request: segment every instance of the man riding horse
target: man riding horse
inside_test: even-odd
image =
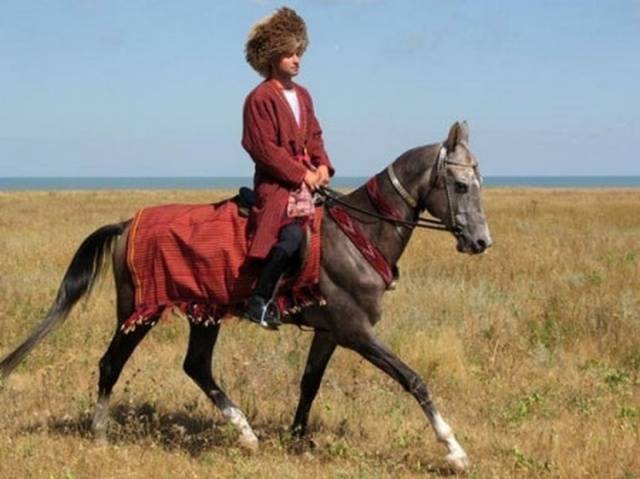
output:
[[[307,44],[304,22],[291,10],[283,8],[254,27],[247,45],[247,60],[267,79],[248,96],[245,105],[243,144],[256,164],[255,185],[258,198],[253,217],[253,243],[247,244],[247,221],[233,201],[202,205],[164,205],[140,209],[133,219],[102,226],[84,240],[73,257],[48,314],[25,341],[0,361],[0,380],[8,376],[38,343],[65,321],[74,305],[91,291],[111,250],[117,297],[117,329],[100,363],[98,399],[91,427],[98,436],[106,435],[112,391],[129,357],[166,310],[177,308],[189,319],[190,335],[183,369],[238,431],[241,446],[257,449],[259,441],[244,413],[215,381],[212,372],[213,353],[223,317],[237,312],[234,306],[244,304],[256,279],[244,269],[246,256],[267,260],[251,299],[249,318],[267,327],[275,327],[265,315],[278,280],[300,244],[303,228],[313,209],[311,191],[327,183],[333,170],[323,146],[321,133],[308,92],[291,81],[299,69],[299,58]],[[407,150],[365,184],[345,196],[331,195],[323,211],[329,213],[311,238],[316,240],[317,287],[327,304],[308,303],[285,321],[315,329],[300,385],[300,396],[291,428],[294,438],[306,436],[310,412],[328,364],[337,346],[352,350],[396,381],[416,399],[437,437],[447,448],[445,459],[455,470],[465,470],[470,462],[448,423],[442,418],[423,379],[378,338],[373,327],[383,318],[383,297],[393,279],[391,272],[405,250],[416,227],[434,227],[451,232],[460,253],[480,254],[493,244],[481,201],[482,182],[478,162],[470,148],[468,124],[454,122],[445,140]],[[435,219],[419,216],[427,210]]]
[[[266,79],[247,96],[244,106],[242,144],[255,163],[254,186],[257,196],[256,206],[252,210],[251,220],[254,234],[249,253],[250,258],[265,261],[262,270],[245,311],[246,318],[267,328],[276,329],[280,323],[276,315],[267,314],[268,306],[274,295],[278,281],[300,247],[307,221],[315,213],[311,194],[317,187],[327,185],[334,171],[323,144],[322,131],[314,112],[311,96],[307,90],[292,80],[299,72],[301,58],[308,44],[306,25],[294,10],[284,7],[253,25],[246,46],[246,59],[255,70]]]

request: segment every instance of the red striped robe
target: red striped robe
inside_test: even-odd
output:
[[[265,258],[277,240],[278,233],[283,225],[287,223],[286,210],[289,192],[301,185],[307,169],[301,159],[306,151],[313,166],[327,165],[332,176],[334,171],[324,147],[321,128],[315,116],[311,97],[306,89],[294,83],[300,106],[300,127],[296,122],[292,111],[277,82],[273,80],[266,80],[255,88],[247,97],[244,104],[242,145],[255,163],[254,186],[257,196],[257,204],[252,213],[252,225],[253,239],[249,253],[250,258]]]

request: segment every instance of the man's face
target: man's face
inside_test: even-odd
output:
[[[274,69],[277,76],[283,76],[291,78],[295,76],[299,73],[301,56],[297,53],[290,54],[285,54],[279,57],[274,63]]]

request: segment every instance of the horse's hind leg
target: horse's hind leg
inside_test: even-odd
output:
[[[240,434],[239,440],[241,445],[250,450],[257,450],[258,440],[242,411],[228,398],[224,392],[215,382],[212,375],[212,356],[220,325],[203,326],[190,323],[190,335],[187,355],[184,362],[184,369],[187,374],[203,391],[222,413],[226,420],[236,427]]]
[[[316,396],[327,365],[336,347],[336,343],[332,336],[328,333],[317,331],[313,338],[300,386],[301,393],[293,424],[291,428],[292,433],[297,437],[302,437],[305,435],[308,422],[309,413],[313,402]]]
[[[112,256],[112,261],[117,297],[117,322],[116,331],[108,348],[99,364],[99,396],[92,424],[93,431],[99,436],[104,436],[107,422],[109,399],[112,390],[124,366],[136,347],[156,321],[156,317],[150,318],[143,324],[138,325],[134,330],[124,334],[121,327],[134,311],[134,295],[135,291],[131,276],[128,270],[126,260],[127,243],[129,232],[128,225],[115,243]]]
[[[124,366],[136,347],[155,323],[157,318],[149,318],[149,321],[144,324],[139,325],[132,331],[128,333],[123,332],[119,325],[108,349],[100,361],[99,396],[92,424],[93,431],[99,436],[105,437],[106,427],[108,412],[109,400],[112,390],[120,375]]]

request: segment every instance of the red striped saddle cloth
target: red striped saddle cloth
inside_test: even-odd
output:
[[[151,207],[140,210],[134,217],[128,238],[127,262],[135,288],[135,311],[123,325],[124,331],[129,331],[139,324],[156,320],[166,308],[177,308],[186,314],[190,321],[207,324],[217,322],[227,316],[241,314],[245,302],[253,288],[260,270],[255,262],[247,259],[250,241],[248,218],[239,214],[239,208],[235,201],[227,200],[216,204],[184,205],[176,204]],[[297,275],[280,286],[276,302],[282,314],[286,315],[299,311],[302,307],[324,303],[319,290],[321,227],[324,208],[316,208],[315,216],[309,223],[309,239],[303,266]]]

